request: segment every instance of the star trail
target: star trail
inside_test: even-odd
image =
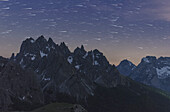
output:
[[[65,41],[71,50],[75,49],[77,46],[84,45],[86,50],[99,49],[108,59],[112,63],[117,65],[120,61],[124,59],[128,59],[137,64],[141,58],[147,55],[164,56],[170,56],[170,11],[169,4],[170,6],[170,1],[166,0],[0,0],[0,55],[7,57],[11,57],[10,56],[12,52],[18,52],[21,43],[25,38],[30,37],[36,38],[41,35],[43,35],[47,38],[52,37],[55,42],[58,43]]]

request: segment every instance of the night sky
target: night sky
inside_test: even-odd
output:
[[[18,52],[20,46],[23,40],[24,40],[28,37],[32,37],[36,39],[38,36],[43,35],[47,38],[52,37],[55,42],[59,43],[64,41],[69,47],[73,51],[77,46],[84,45],[86,50],[99,49],[107,57],[110,62],[117,65],[120,61],[124,59],[128,59],[136,64],[140,62],[141,58],[147,55],[162,56],[170,56],[170,0],[0,0],[0,56],[10,57],[12,52]]]

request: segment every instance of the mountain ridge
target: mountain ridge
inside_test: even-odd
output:
[[[136,65],[135,65],[131,62],[129,60],[125,59],[126,60],[121,61],[119,65],[118,64],[117,68],[121,74],[126,75],[124,76],[128,76],[130,73],[131,75],[131,73],[136,67]]]
[[[20,50],[16,55],[12,54],[11,58],[7,59],[0,57],[0,74],[1,88],[6,91],[1,91],[0,96],[2,102],[0,102],[0,110],[4,111],[15,110],[24,111],[29,111],[34,109],[48,104],[57,102],[61,103],[62,102],[81,105],[90,112],[111,112],[114,110],[118,112],[123,112],[127,109],[127,112],[141,112],[145,111],[148,112],[152,111],[157,112],[169,112],[170,110],[169,106],[170,102],[169,95],[157,89],[152,89],[149,87],[136,82],[120,74],[116,67],[116,66],[110,64],[109,62],[103,54],[103,53],[96,49],[95,50],[87,51],[83,48],[85,46],[77,47],[72,53],[63,41],[60,45],[54,43],[50,37],[47,41],[44,36],[40,36],[39,38],[35,40],[31,38],[26,39],[22,44]],[[6,89],[11,91],[11,95]],[[165,104],[159,103],[161,102],[165,102]],[[133,108],[135,104],[136,108]]]
[[[44,36],[40,36],[39,38],[35,40],[31,38],[27,39],[22,43],[20,51],[14,58],[13,60],[21,65],[23,69],[28,68],[34,69],[32,70],[36,72],[36,73],[40,81],[40,83],[43,89],[44,94],[51,97],[51,101],[49,97],[46,101],[49,102],[53,101],[56,93],[65,93],[76,98],[77,101],[83,99],[85,100],[89,95],[94,95],[93,91],[96,87],[96,83],[102,86],[109,87],[114,87],[118,84],[120,83],[120,77],[118,71],[117,71],[115,66],[110,65],[105,56],[99,51],[97,49],[89,51],[85,51],[84,46],[78,47],[72,52],[67,47],[63,41],[60,45],[54,43],[52,39],[50,37],[47,41]]]
[[[138,64],[134,70],[130,70],[129,72],[131,72],[128,76],[134,80],[136,80],[137,81],[145,84],[148,85],[158,88],[159,88],[165,91],[170,92],[170,88],[169,87],[170,83],[168,83],[170,79],[170,57],[162,57],[162,56],[158,58],[157,58],[154,56],[147,56],[143,58],[142,58],[140,63]],[[120,64],[119,66],[121,66]],[[125,73],[124,75],[126,75]]]

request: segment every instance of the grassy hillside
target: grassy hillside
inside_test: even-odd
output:
[[[49,104],[40,108],[36,109],[32,111],[28,111],[31,112],[88,112],[81,106],[76,104],[62,103],[51,103],[53,104]],[[24,111],[14,111],[17,112],[26,112]]]
[[[113,88],[107,88],[99,86],[97,87],[95,91],[95,95],[88,98],[86,103],[81,103],[85,108],[88,112],[170,112],[170,95],[167,93],[161,90],[147,86],[143,84],[139,83],[127,78],[127,84],[118,86]],[[53,103],[30,112],[75,112],[75,105],[66,103]],[[72,100],[67,97],[62,96],[60,100],[68,99],[64,101],[66,102],[71,102]],[[80,105],[80,107],[78,112],[86,112]]]
[[[70,112],[74,105],[73,104],[61,103],[52,103],[54,104],[50,104],[43,107],[35,110],[31,112],[57,112],[55,111],[62,112]]]
[[[50,104],[35,110],[31,111],[32,112],[76,112],[76,110],[79,112],[86,112],[84,108],[79,105],[70,104],[64,103],[52,103],[54,104]]]
[[[128,84],[124,86],[121,85],[117,87],[108,89],[109,88],[98,87],[95,92],[95,96],[89,97],[88,101],[88,105],[87,110],[90,112],[134,112],[170,112],[170,99],[169,94],[165,93],[165,92],[158,89],[153,88],[136,82],[129,79],[126,80],[129,80],[129,84]]]

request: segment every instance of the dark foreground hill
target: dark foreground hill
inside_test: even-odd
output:
[[[89,51],[90,52],[85,51],[84,47],[76,48],[72,53],[65,44],[64,42],[59,45],[55,44],[52,39],[47,40],[42,36],[35,40],[31,38],[27,39],[22,43],[20,51],[16,56],[12,55],[10,59],[0,58],[0,90],[0,111],[29,111],[33,110],[37,108],[44,109],[44,108],[48,109],[57,108],[61,108],[57,105],[51,104],[56,102],[63,103],[63,102],[71,104],[79,104],[83,107],[89,112],[157,112],[170,112],[170,102],[169,95],[157,89],[154,89],[131,80],[121,75],[120,74],[114,65],[109,64],[103,53],[97,50]],[[46,104],[50,104],[53,106],[50,106]],[[48,106],[43,107],[44,105]]]
[[[54,103],[47,105],[43,107],[36,109],[30,112],[87,112],[82,106],[75,104],[60,103]]]
[[[169,95],[164,92],[160,90],[149,87],[133,81],[129,79],[127,79],[129,82],[129,86],[127,85],[121,86],[123,85],[118,85],[117,87],[113,88],[108,88],[98,87],[95,92],[95,96],[91,97],[89,97],[88,103],[89,107],[86,108],[90,111],[88,112],[169,112],[170,110],[169,106],[170,102]]]

